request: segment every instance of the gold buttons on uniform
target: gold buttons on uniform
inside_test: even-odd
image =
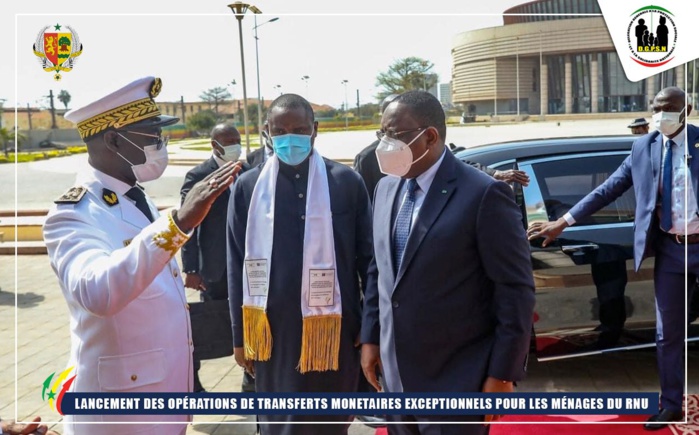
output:
[[[173,276],[176,277],[178,276],[178,274],[177,270],[174,270],[173,272]]]
[[[186,310],[190,310],[190,308],[189,304],[185,304],[185,306]]]
[[[135,374],[131,375],[131,379],[132,381],[136,381],[137,380],[137,376],[138,375]]]

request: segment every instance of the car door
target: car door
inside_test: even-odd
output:
[[[589,354],[612,350],[654,346],[655,310],[654,305],[652,260],[646,261],[638,273],[633,270],[633,223],[635,208],[635,197],[631,188],[615,201],[591,216],[566,229],[554,243],[544,249],[541,245],[542,238],[532,241],[532,257],[537,295],[534,324],[537,359],[544,360]],[[526,226],[539,221],[553,221],[561,217],[576,203],[608,178],[628,154],[627,150],[570,154],[521,160],[517,162],[519,168],[527,173],[531,180],[529,186],[522,189],[522,206]]]

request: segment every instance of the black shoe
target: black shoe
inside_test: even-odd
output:
[[[683,415],[681,411],[673,411],[666,409],[662,409],[659,414],[654,415],[649,418],[644,426],[645,430],[653,431],[661,429],[665,427],[670,423],[666,422],[678,422],[683,420]],[[658,423],[660,422],[664,422],[666,423]]]
[[[384,417],[375,415],[355,415],[355,419],[361,422],[365,425],[374,428],[380,428],[386,426],[386,420]]]
[[[195,372],[194,376],[193,391],[195,393],[201,393],[206,392],[206,391],[200,381],[198,376],[198,372]]]

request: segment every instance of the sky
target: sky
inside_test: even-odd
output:
[[[157,101],[177,101],[182,95],[186,101],[197,101],[204,90],[219,86],[226,87],[234,98],[242,98],[243,91],[238,24],[226,1],[122,0],[118,2],[56,1],[34,0],[30,2],[4,1],[0,3],[0,37],[6,42],[6,56],[0,62],[0,99],[6,99],[5,107],[46,105],[49,89],[55,94],[64,89],[73,96],[69,108],[82,106],[140,77],[151,75],[161,77],[164,86]],[[426,3],[395,0],[338,2],[311,0],[259,0],[255,5],[264,13],[255,17],[249,12],[242,21],[247,98],[257,98],[256,60],[253,27],[257,20],[261,96],[267,100],[287,92],[298,93],[315,103],[341,107],[346,95],[350,106],[356,106],[358,91],[360,103],[376,102],[376,76],[397,59],[414,56],[430,60],[442,83],[450,81],[452,38],[460,32],[502,25],[502,12],[526,0],[497,0],[479,3],[436,0]],[[84,50],[72,71],[63,73],[61,82],[54,81],[53,74],[42,70],[31,48],[39,33],[46,25],[72,26],[79,36]],[[276,16],[278,21],[265,23]],[[309,75],[307,85],[302,79]]]

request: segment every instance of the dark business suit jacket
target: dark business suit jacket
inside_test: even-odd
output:
[[[385,338],[393,334],[398,368],[404,392],[438,391],[443,392],[479,392],[487,376],[513,381],[520,380],[524,374],[530,339],[534,302],[534,287],[529,246],[522,223],[522,217],[509,186],[459,161],[450,152],[446,152],[410,234],[400,269],[395,272],[392,259],[392,238],[393,222],[405,182],[395,177],[384,177],[377,186],[373,218],[375,259],[370,265],[361,336],[363,343],[380,344],[383,358]],[[389,371],[384,361],[384,376],[398,375]]]
[[[640,268],[642,262],[645,258],[654,255],[653,246],[658,230],[655,220],[657,217],[656,206],[658,199],[659,180],[662,162],[663,136],[657,130],[639,138],[634,142],[630,155],[625,159],[617,170],[602,184],[581,200],[569,211],[573,218],[577,221],[592,214],[613,201],[633,186],[636,199],[636,207],[634,223],[634,254],[636,271]],[[689,165],[694,193],[699,192],[698,186],[699,170],[699,149],[695,146],[699,141],[699,128],[693,125],[687,125],[687,147],[689,155]]]
[[[380,141],[376,140],[371,144],[356,155],[354,162],[354,170],[358,172],[364,181],[366,187],[371,201],[373,204],[375,188],[381,178],[385,176],[380,170],[375,151]]]
[[[225,278],[226,264],[226,233],[227,211],[230,194],[230,189],[226,189],[214,202],[209,212],[202,222],[195,230],[191,238],[182,248],[182,259],[184,272],[197,271],[206,282],[217,282]],[[194,185],[219,168],[217,162],[212,157],[192,169],[186,174],[185,181],[181,189],[182,200]]]
[[[264,159],[265,148],[266,147],[262,146],[248,154],[246,160],[250,167],[253,168],[263,163]]]

